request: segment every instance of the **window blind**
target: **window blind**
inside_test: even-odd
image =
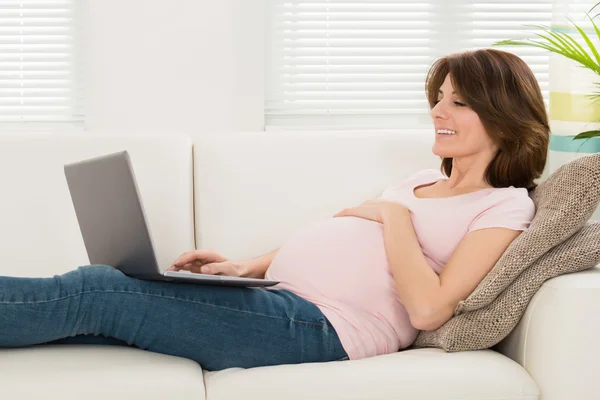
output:
[[[430,122],[424,88],[427,70],[438,57],[462,50],[490,47],[493,42],[504,39],[524,39],[531,36],[534,29],[524,25],[551,25],[553,0],[439,0],[435,1],[383,0],[364,1],[356,0],[267,0],[267,66],[265,116],[266,126],[309,126],[388,127],[393,128]],[[525,47],[496,47],[520,55],[534,71],[546,100],[549,94],[548,74],[549,54],[541,49]]]
[[[81,88],[81,74],[76,45],[77,35],[74,0],[0,0],[0,123],[39,122],[69,122],[82,121],[83,115]]]

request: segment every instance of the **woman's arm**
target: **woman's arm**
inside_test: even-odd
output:
[[[259,257],[242,261],[239,262],[241,271],[241,276],[253,278],[264,279],[266,272],[279,249],[277,249]]]
[[[429,325],[429,319],[436,307],[434,300],[440,296],[441,290],[439,277],[427,262],[418,242],[412,223],[410,212],[406,209],[399,209],[395,212],[389,213],[383,216],[384,243],[387,257],[391,268],[400,300],[408,312],[412,325],[419,330],[426,329]]]
[[[490,228],[473,231],[464,237],[439,276],[431,268],[422,252],[408,211],[404,212],[398,211],[385,216],[383,221],[384,229],[384,240],[386,252],[396,284],[399,296],[408,313],[414,327],[421,330],[435,330],[447,322],[454,314],[458,302],[467,298],[490,271],[511,243],[522,232],[505,228]]]

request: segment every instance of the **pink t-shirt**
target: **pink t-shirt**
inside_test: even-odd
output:
[[[350,359],[357,359],[395,352],[409,346],[416,338],[418,331],[411,325],[408,314],[400,301],[385,251],[382,224],[358,217],[337,217],[324,220],[306,227],[290,238],[279,250],[266,273],[266,279],[280,280],[279,284],[267,290],[286,289],[316,304],[334,327]],[[535,207],[525,188],[492,188],[466,194],[444,198],[417,198],[413,193],[414,187],[448,178],[438,170],[427,168],[386,189],[378,199],[400,202],[411,211],[412,222],[421,248],[431,268],[439,275],[464,235],[474,230],[491,227],[502,227],[517,230],[525,230],[533,219]]]

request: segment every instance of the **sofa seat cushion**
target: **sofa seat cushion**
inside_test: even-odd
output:
[[[302,400],[312,398],[333,400],[340,399],[426,399],[497,400],[538,399],[539,391],[534,381],[520,365],[503,355],[492,350],[485,350],[451,353],[447,353],[442,350],[425,348],[410,350],[364,359],[336,362],[273,366],[248,369],[233,368],[220,371],[204,371],[207,400],[244,399],[271,399]]]
[[[9,399],[42,399],[53,398],[66,400],[145,399],[189,399],[204,400],[205,396],[202,371],[198,363],[188,359],[160,354],[125,346],[97,345],[60,345],[56,344],[23,348],[0,349],[0,398]]]

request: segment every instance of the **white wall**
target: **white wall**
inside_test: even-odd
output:
[[[89,0],[80,5],[84,67],[86,130],[95,133],[181,133],[195,135],[208,132],[259,131],[264,129],[264,0]]]

